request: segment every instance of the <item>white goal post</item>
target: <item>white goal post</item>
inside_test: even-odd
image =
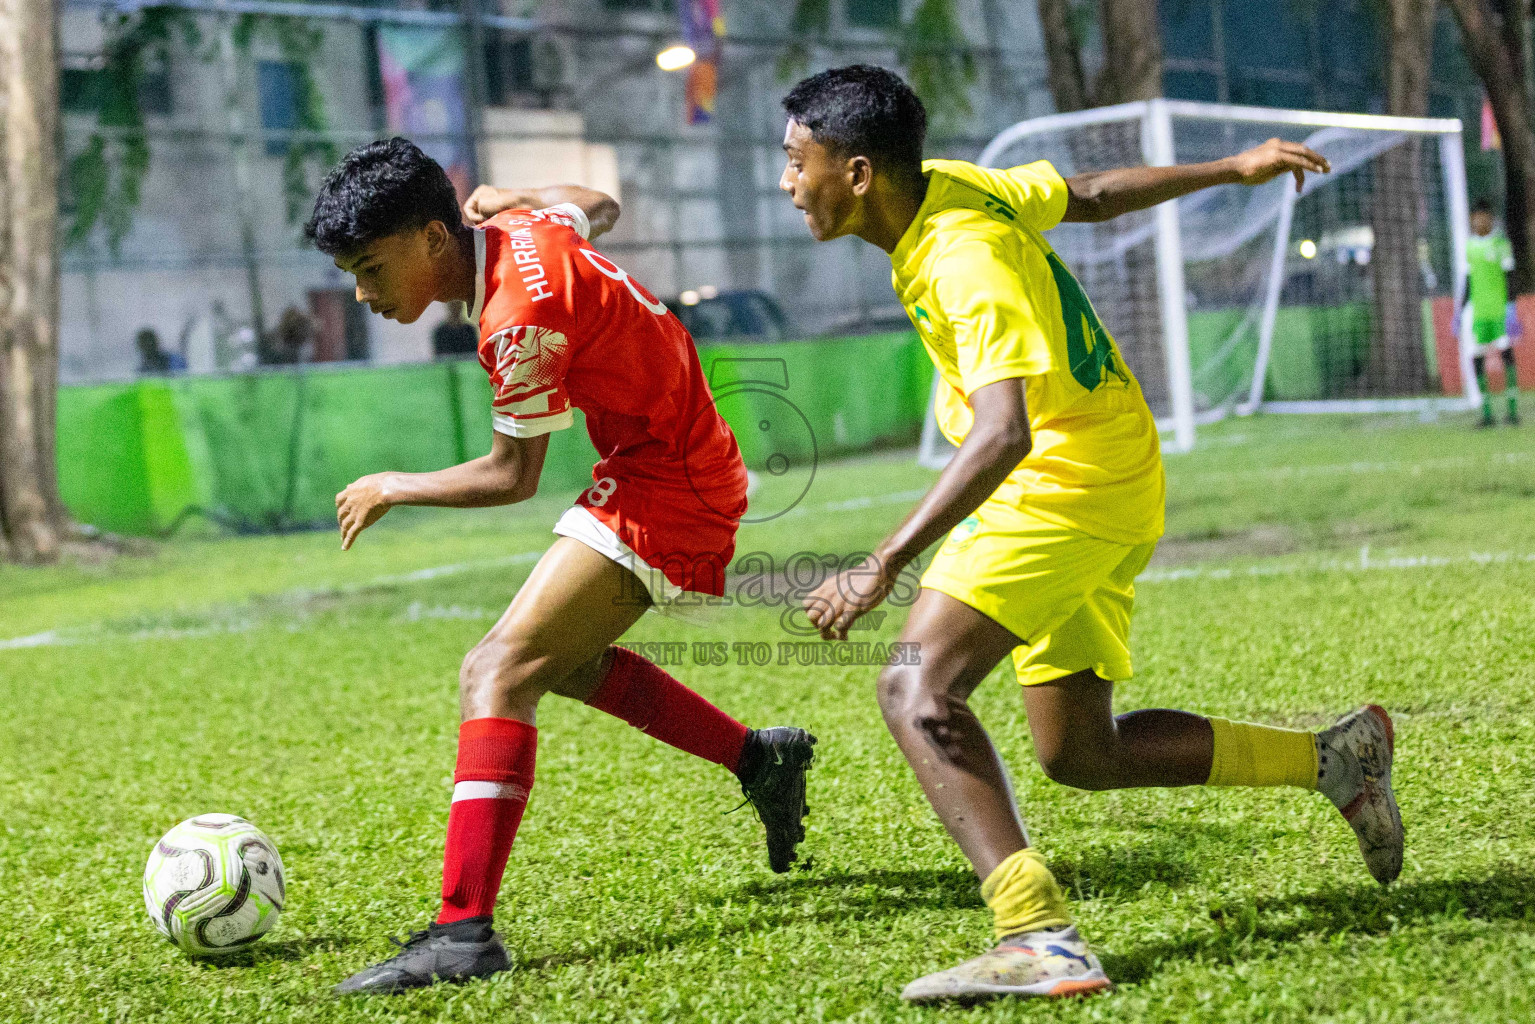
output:
[[[1464,394],[1446,398],[1440,390],[1434,326],[1465,281],[1469,215],[1460,120],[1408,118],[1157,99],[1031,119],[1001,131],[985,148],[976,162],[1002,168],[1048,158],[1064,176],[1142,163],[1157,166],[1217,159],[1276,137],[1305,143],[1329,158],[1333,173],[1308,176],[1299,195],[1290,176],[1257,187],[1221,186],[1101,224],[1062,224],[1046,236],[1075,274],[1137,375],[1172,452],[1192,449],[1199,423],[1256,412],[1377,412],[1463,409],[1480,401],[1463,347],[1457,361]],[[919,461],[941,467],[953,450],[937,429],[930,401]]]

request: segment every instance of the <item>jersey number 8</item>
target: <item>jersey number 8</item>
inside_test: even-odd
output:
[[[665,315],[668,311],[666,306],[649,295],[622,269],[618,267],[604,256],[594,250],[582,248],[581,252],[596,270],[612,280],[623,283],[635,300],[655,315]]]

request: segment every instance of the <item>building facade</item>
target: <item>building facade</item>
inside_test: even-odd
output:
[[[413,326],[373,318],[352,299],[350,281],[299,237],[312,195],[328,163],[357,143],[401,132],[421,143],[466,186],[475,180],[536,185],[564,178],[618,191],[625,213],[602,248],[663,298],[707,289],[760,291],[777,298],[794,334],[852,332],[902,324],[883,255],[852,238],[816,245],[776,185],[782,167],[780,98],[799,73],[859,60],[901,67],[900,26],[920,0],[827,0],[825,27],[797,36],[792,3],[726,0],[715,110],[707,123],[686,124],[686,74],[660,70],[654,56],[681,37],[675,0],[439,0],[350,5],[236,0],[186,0],[120,15],[112,0],[68,0],[63,14],[65,229],[61,371],[64,381],[123,379],[147,365],[138,343],[146,330],[196,372],[228,371],[273,362],[355,360],[398,362],[433,358],[433,332],[452,312],[435,308]],[[1161,0],[1166,92],[1172,96],[1264,105],[1379,111],[1378,39],[1365,0],[1326,5],[1248,0]],[[955,0],[957,38],[936,53],[969,71],[968,105],[941,108],[929,133],[929,154],[968,158],[1007,124],[1053,111],[1034,2]],[[1432,112],[1475,121],[1477,95],[1448,23],[1441,24]]]
[[[66,182],[65,230],[97,208],[97,220],[65,249],[61,371],[66,382],[134,376],[144,361],[134,339],[147,329],[198,373],[291,361],[294,348],[276,336],[286,313],[303,312],[315,329],[299,355],[306,360],[413,361],[433,357],[432,331],[451,311],[435,309],[413,326],[372,318],[350,298],[350,280],[301,241],[301,224],[326,163],[360,142],[401,132],[420,142],[466,186],[476,179],[512,185],[575,179],[618,191],[625,212],[603,249],[662,297],[696,289],[759,290],[777,297],[797,335],[873,328],[898,318],[884,257],[851,239],[817,246],[776,186],[782,167],[780,98],[799,72],[857,60],[897,65],[897,0],[832,0],[828,31],[808,41],[791,33],[790,9],[768,2],[728,3],[714,116],[706,124],[685,124],[685,75],[659,70],[654,55],[680,37],[672,0],[579,0],[523,6],[509,1],[465,19],[460,8],[312,5],[316,16],[291,17],[297,5],[248,0],[232,9],[199,0],[175,0],[142,49],[134,99],[140,124],[125,128],[103,96],[120,83],[121,42],[145,15],[126,19],[91,0],[76,0],[64,14],[64,158],[77,171]],[[933,153],[973,156],[1001,126],[1050,110],[1032,8],[990,0],[957,3],[963,51],[973,63],[970,109],[944,114],[930,134]],[[122,185],[136,139],[148,153],[130,205]],[[101,152],[108,186],[78,171],[94,146]]]

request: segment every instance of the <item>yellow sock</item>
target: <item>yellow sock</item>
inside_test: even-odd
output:
[[[1063,893],[1040,854],[1032,848],[1025,848],[1009,856],[986,878],[981,887],[981,896],[993,911],[995,932],[998,939],[1026,932],[1061,928],[1072,924]]]
[[[1214,750],[1210,775],[1206,784],[1210,786],[1248,786],[1252,787],[1293,786],[1313,790],[1317,788],[1318,756],[1313,733],[1239,722],[1211,717],[1209,721],[1214,734]]]

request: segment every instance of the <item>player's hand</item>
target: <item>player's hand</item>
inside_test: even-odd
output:
[[[505,190],[483,184],[475,188],[463,205],[463,212],[466,223],[473,225],[479,224],[498,213],[514,207],[517,195],[509,190]]]
[[[1229,158],[1242,184],[1249,185],[1263,184],[1282,174],[1293,174],[1297,193],[1303,188],[1305,172],[1326,173],[1330,171],[1330,163],[1317,152],[1302,144],[1271,138],[1267,142]]]
[[[342,550],[348,550],[358,535],[366,528],[379,520],[392,506],[386,495],[385,482],[386,474],[379,473],[359,478],[336,496],[337,514],[342,540]]]
[[[898,572],[889,562],[871,554],[859,566],[830,577],[804,599],[803,605],[812,624],[817,627],[823,640],[846,640],[849,628],[859,618],[882,603],[894,587]]]

